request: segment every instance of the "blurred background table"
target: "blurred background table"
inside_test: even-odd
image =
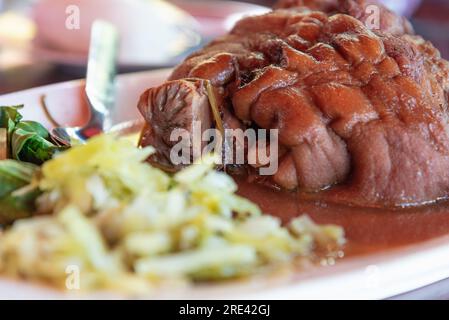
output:
[[[33,56],[29,51],[29,47],[27,41],[31,41],[31,35],[27,34],[26,25],[27,21],[17,20],[17,16],[13,17],[10,14],[11,10],[15,10],[15,12],[22,12],[27,10],[31,4],[32,0],[0,0],[1,8],[4,13],[0,17],[0,94],[21,90],[37,86],[80,78],[83,75],[50,63],[37,60]],[[422,34],[426,38],[432,41],[442,52],[445,57],[449,58],[449,21],[447,18],[449,15],[449,1],[445,0],[425,0],[415,14],[412,20],[418,33]],[[246,0],[248,2],[270,6],[276,1],[270,0]]]

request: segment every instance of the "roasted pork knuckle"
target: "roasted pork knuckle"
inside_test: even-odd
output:
[[[167,139],[170,130],[177,127],[189,128],[192,119],[202,119],[205,128],[213,126],[207,95],[201,88],[200,81],[208,81],[214,86],[225,123],[231,121],[233,126],[279,129],[279,142],[284,151],[279,159],[279,171],[272,177],[272,183],[284,189],[308,192],[321,192],[333,200],[356,205],[373,206],[390,206],[420,204],[446,198],[449,194],[449,128],[448,121],[449,65],[431,43],[414,34],[409,22],[373,1],[328,1],[287,0],[279,2],[274,11],[264,15],[245,18],[239,22],[229,34],[218,39],[189,57],[175,69],[167,83],[144,92],[138,106],[147,122],[144,143],[154,145],[162,162],[169,163],[167,156],[171,144]],[[380,18],[377,30],[365,24],[367,5],[379,5]]]

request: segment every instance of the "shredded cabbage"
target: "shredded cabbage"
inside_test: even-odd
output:
[[[306,217],[295,219],[285,228],[277,218],[262,214],[256,205],[236,195],[237,186],[227,174],[214,171],[211,159],[195,164],[172,176],[143,162],[154,151],[150,148],[138,149],[128,139],[119,139],[110,135],[103,135],[92,139],[85,145],[73,147],[44,164],[39,184],[43,193],[38,202],[40,211],[50,214],[19,221],[0,235],[0,272],[50,282],[61,287],[67,283],[67,266],[77,266],[80,270],[81,290],[113,289],[133,293],[143,293],[165,282],[219,280],[249,275],[267,267],[291,262],[298,257],[306,257],[319,248],[337,247],[344,242],[343,230],[335,226],[318,226]]]

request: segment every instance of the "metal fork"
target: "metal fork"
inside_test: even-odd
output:
[[[110,114],[115,100],[115,79],[117,71],[116,66],[119,36],[116,28],[111,24],[105,21],[97,20],[92,27],[85,90],[90,114],[89,121],[83,127],[57,127],[52,130],[52,137],[62,144],[69,145],[75,141],[83,143],[88,139],[111,128]]]

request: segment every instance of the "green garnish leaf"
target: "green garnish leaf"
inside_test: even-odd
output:
[[[62,146],[52,139],[47,129],[39,123],[34,121],[22,121],[22,115],[18,112],[23,106],[4,106],[0,108],[0,128],[3,128],[7,129],[8,136],[7,134],[8,153],[12,159],[33,163],[39,165],[52,158],[55,153],[62,151],[68,148],[67,146]]]
[[[28,217],[33,213],[35,200],[40,193],[38,188],[32,185],[33,178],[38,168],[38,167],[32,164],[11,160],[0,161],[0,225],[10,223],[18,219]]]
[[[27,188],[25,187],[21,193],[22,189],[17,190],[18,195],[12,194],[0,199],[0,225],[5,225],[10,224],[15,221],[19,219],[27,218],[32,216],[35,210],[35,202],[36,198],[41,194],[37,187],[35,188]]]
[[[54,154],[68,148],[61,146],[59,146],[50,141],[50,136],[48,131],[39,123],[32,121],[22,121],[17,124],[11,138],[11,145],[12,157],[17,160],[34,163],[35,164],[41,164],[52,158]]]
[[[16,125],[21,121],[22,117],[18,110],[19,110],[24,107],[22,106],[24,105],[20,105],[16,106],[1,106],[0,109],[0,127],[2,128],[6,128],[8,131],[8,135],[11,135]]]

